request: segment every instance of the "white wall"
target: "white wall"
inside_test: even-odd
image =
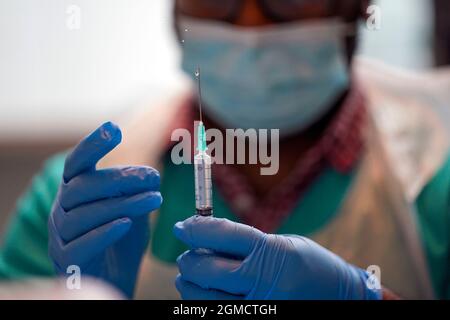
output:
[[[377,31],[369,31],[365,28],[362,29],[361,39],[362,41],[360,50],[362,54],[379,59],[391,64],[414,69],[423,69],[432,66],[433,62],[432,44],[433,24],[433,0],[376,0],[372,2],[381,8],[381,29]]]
[[[166,0],[0,0],[0,138],[21,137],[51,137],[56,135],[78,133],[117,113],[126,111],[147,99],[166,94],[168,90],[178,83],[176,43],[172,37],[170,8],[172,2]],[[79,30],[70,30],[66,24],[68,17],[66,10],[71,3],[81,7],[81,25]]]
[[[182,83],[178,69],[178,54],[171,30],[171,0],[0,0],[0,139],[23,138],[37,139],[77,134],[88,131],[100,122],[128,111],[145,100],[149,100],[165,94]],[[421,67],[429,65],[430,54],[426,49],[429,30],[427,20],[430,0],[378,0],[383,11],[382,31],[367,32],[362,51],[366,54],[409,67]],[[67,16],[66,9],[71,3],[81,7],[81,30],[69,30],[66,25]]]

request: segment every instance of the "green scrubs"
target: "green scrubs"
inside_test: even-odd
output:
[[[54,276],[53,266],[47,254],[47,220],[62,174],[64,162],[64,155],[58,155],[47,161],[41,173],[35,177],[29,189],[19,201],[3,243],[0,253],[0,279],[18,279],[30,276]],[[429,265],[436,296],[440,298],[450,298],[450,263],[450,156],[442,168],[422,191],[416,202],[420,230]],[[155,256],[166,262],[174,262],[177,256],[186,249],[182,243],[175,239],[172,233],[173,224],[190,216],[195,210],[193,196],[194,192],[192,167],[188,165],[175,166],[166,158],[161,189],[164,199],[157,222],[153,227],[152,251]],[[329,168],[320,175],[302,198],[293,212],[279,228],[276,233],[285,234],[294,233],[308,236],[323,227],[337,212],[351,186],[357,168],[352,172],[343,175]],[[238,220],[217,191],[213,198],[215,216]],[[327,201],[317,201],[323,194],[327,194]]]

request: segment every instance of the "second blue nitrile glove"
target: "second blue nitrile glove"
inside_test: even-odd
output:
[[[119,167],[96,170],[96,163],[121,142],[121,130],[116,126],[108,121],[78,144],[66,160],[62,181],[48,221],[49,237],[49,254],[59,274],[65,275],[68,266],[73,265],[80,267],[81,276],[86,275],[97,277],[117,287],[128,297],[132,297],[141,260],[149,239],[148,214],[160,206],[163,199],[159,193],[160,177],[157,171],[149,167]]]
[[[303,237],[266,234],[254,228],[224,219],[195,216],[175,225],[174,232],[177,237],[192,248],[177,259],[180,273],[176,280],[176,286],[183,299],[329,299],[333,300],[348,299],[381,299],[381,290],[372,290],[366,285],[369,275],[365,271],[349,264],[339,257],[311,240]]]

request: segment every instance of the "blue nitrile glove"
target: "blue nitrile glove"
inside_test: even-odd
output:
[[[176,280],[176,286],[183,299],[342,299],[381,299],[381,290],[370,290],[366,284],[369,275],[364,271],[349,264],[336,255],[305,237],[266,234],[254,228],[224,219],[195,216],[176,224],[174,228],[175,235],[193,249],[179,256],[177,261],[180,272]]]
[[[90,275],[106,281],[122,290],[128,297],[132,297],[139,267],[142,257],[149,240],[149,227],[148,214],[159,207],[163,201],[159,192],[160,178],[158,171],[149,167],[118,167],[96,170],[96,163],[121,142],[121,130],[115,125],[109,122],[104,124],[78,144],[65,161],[63,178],[49,218],[49,254],[59,274],[65,275],[68,266],[75,265],[80,267],[81,275]]]

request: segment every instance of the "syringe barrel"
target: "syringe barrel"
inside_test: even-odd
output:
[[[212,190],[211,167],[211,157],[204,152],[200,152],[199,154],[195,155],[194,160],[195,184],[195,194],[197,214],[204,215],[212,215],[213,204],[212,201]]]

